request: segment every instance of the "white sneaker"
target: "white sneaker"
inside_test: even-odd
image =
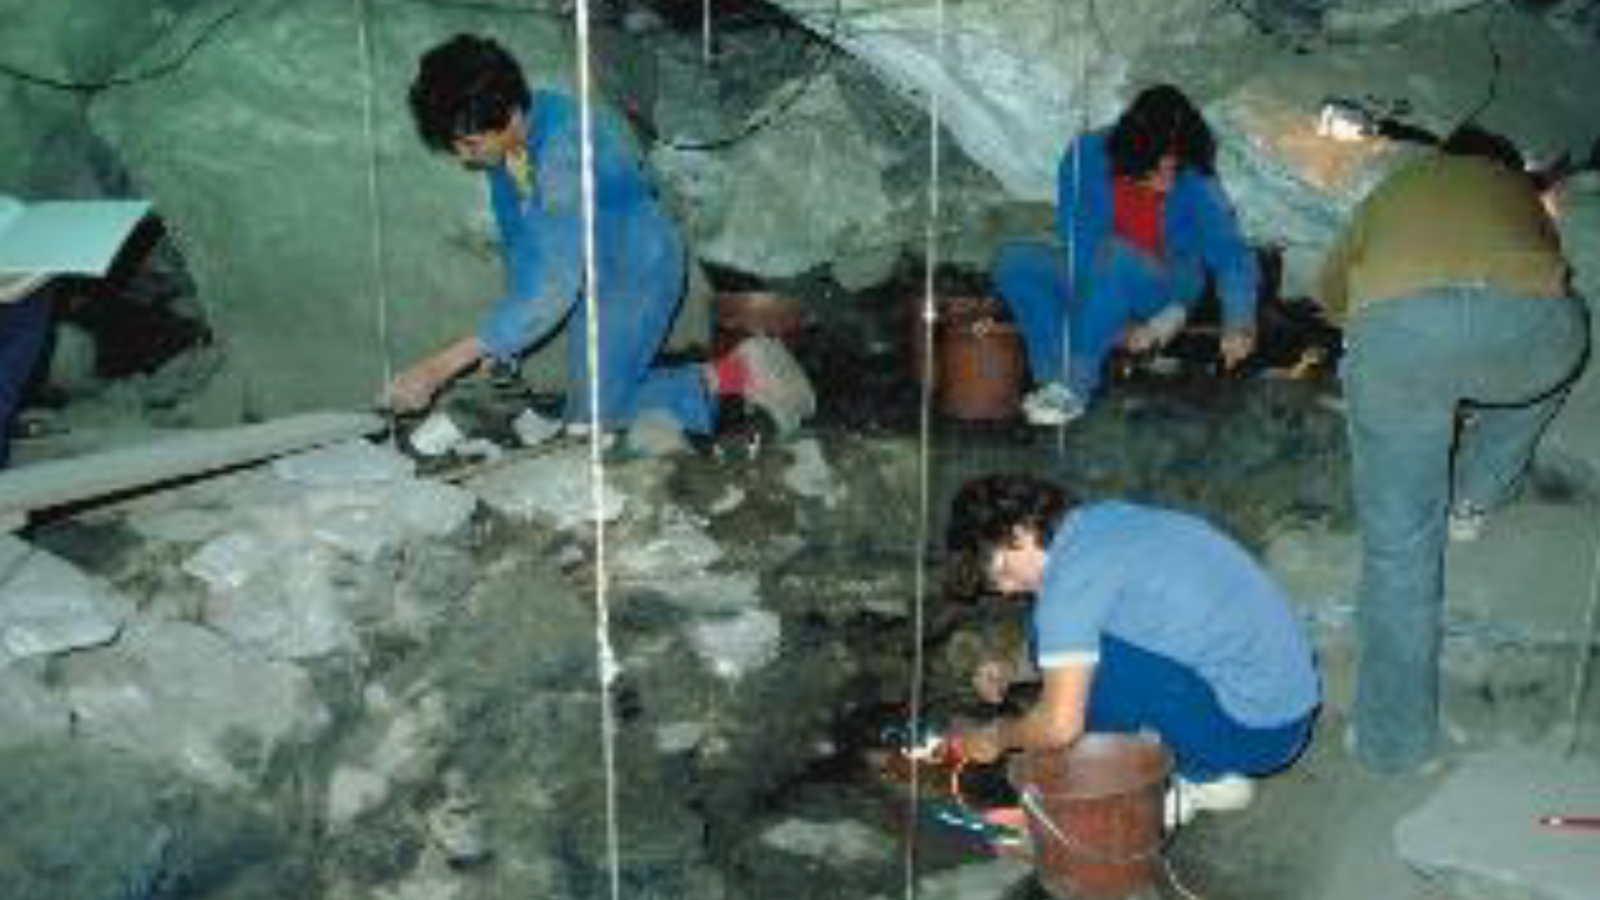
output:
[[[1168,829],[1188,824],[1200,812],[1227,812],[1243,810],[1253,803],[1255,790],[1253,779],[1238,775],[1224,775],[1214,780],[1205,782],[1191,782],[1175,776],[1165,795],[1165,817]]]
[[[526,408],[511,421],[512,429],[524,447],[533,447],[544,443],[558,436],[563,430],[563,420],[542,415],[532,408]]]
[[[1030,424],[1051,427],[1066,425],[1081,416],[1084,411],[1084,404],[1067,386],[1059,382],[1047,382],[1025,396],[1021,402],[1025,417]]]
[[[1448,532],[1451,542],[1468,543],[1476,541],[1481,538],[1486,527],[1487,511],[1469,502],[1462,501],[1451,507],[1448,516]]]
[[[1154,316],[1137,326],[1129,330],[1125,343],[1126,348],[1133,353],[1138,354],[1153,350],[1158,350],[1169,344],[1182,330],[1187,320],[1187,311],[1182,305],[1174,303],[1167,306]]]

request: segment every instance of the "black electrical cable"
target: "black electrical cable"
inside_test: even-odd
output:
[[[215,37],[223,25],[240,15],[246,3],[240,2],[208,22],[185,48],[173,57],[148,69],[127,75],[120,75],[97,81],[76,81],[33,73],[0,60],[0,73],[22,83],[70,93],[95,94],[110,89],[159,79],[178,71],[194,54]]]

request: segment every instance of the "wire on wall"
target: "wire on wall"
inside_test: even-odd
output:
[[[145,70],[94,81],[80,81],[34,73],[0,60],[0,73],[17,81],[34,86],[60,91],[90,95],[112,89],[160,79],[179,71],[202,48],[216,38],[223,26],[241,14],[245,5],[242,1],[207,22],[190,42],[174,56]]]

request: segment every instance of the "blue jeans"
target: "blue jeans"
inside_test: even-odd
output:
[[[684,275],[681,256],[664,252],[637,264],[639,270],[610,284],[601,283],[598,331],[598,383],[600,419],[605,426],[616,427],[629,423],[645,410],[666,412],[688,432],[708,433],[714,425],[715,404],[699,365],[658,366],[655,361],[671,329],[683,297]],[[565,419],[571,422],[591,422],[587,346],[588,309],[581,296],[567,322],[566,344],[567,397]]]
[[[49,332],[49,306],[44,294],[36,293],[15,302],[0,305],[0,468],[9,462],[11,432],[25,391]]]
[[[1585,310],[1577,298],[1513,297],[1474,288],[1452,288],[1415,296],[1380,300],[1358,312],[1348,330],[1342,376],[1347,407],[1354,499],[1364,556],[1357,610],[1359,665],[1353,715],[1359,757],[1370,768],[1391,773],[1413,770],[1433,754],[1437,739],[1443,572],[1448,510],[1453,501],[1488,508],[1504,500],[1528,466],[1539,436],[1559,407],[1584,357],[1588,333]],[[1458,412],[1470,411],[1471,423],[1457,428]]]
[[[997,257],[991,279],[1022,331],[1031,372],[1036,382],[1062,381],[1085,401],[1099,388],[1106,359],[1129,323],[1149,318],[1175,302],[1188,308],[1204,289],[1204,271],[1198,264],[1166,264],[1114,237],[1106,242],[1091,273],[1076,273],[1083,289],[1075,289],[1067,270],[1066,255],[1054,245],[1036,242],[1008,243]]]
[[[1172,752],[1176,773],[1190,781],[1208,781],[1225,774],[1264,775],[1285,768],[1296,758],[1309,739],[1316,709],[1284,725],[1264,728],[1241,724],[1223,709],[1210,685],[1191,667],[1104,634],[1090,690],[1085,728],[1091,732],[1135,732],[1145,728],[1157,732]]]

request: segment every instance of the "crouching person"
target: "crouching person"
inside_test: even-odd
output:
[[[966,484],[955,499],[947,540],[954,558],[1003,598],[1030,601],[1030,662],[1044,682],[1039,701],[1023,715],[960,726],[955,735],[968,758],[989,763],[1008,751],[1065,749],[1086,732],[1155,732],[1172,752],[1176,775],[1168,813],[1186,821],[1196,811],[1244,808],[1253,799],[1253,779],[1288,767],[1308,742],[1320,702],[1319,678],[1307,636],[1278,585],[1240,545],[1202,520],[1184,513],[1122,502],[1076,503],[1061,487],[1034,477],[1000,475]],[[973,683],[984,700],[998,704],[1009,684],[1033,674],[1017,663],[995,660],[980,664]]]

